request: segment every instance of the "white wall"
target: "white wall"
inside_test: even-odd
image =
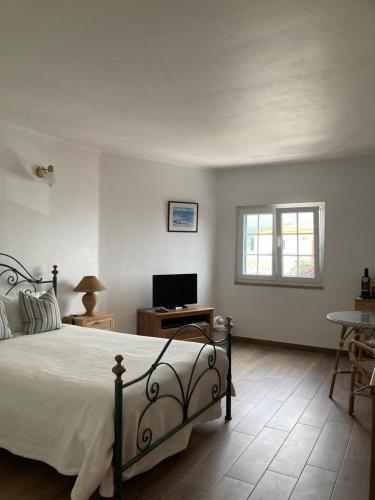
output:
[[[81,294],[72,293],[72,289],[85,274],[98,274],[99,172],[99,153],[28,130],[0,123],[0,252],[11,254],[20,260],[36,274],[48,279],[53,264],[57,264],[60,268],[58,295],[62,314],[82,312]],[[54,164],[58,184],[50,187],[34,175],[35,164],[45,165]]]
[[[374,218],[375,196],[375,157],[359,157],[300,165],[278,165],[226,170],[216,172],[172,167],[105,155],[25,129],[0,123],[0,252],[14,254],[36,273],[48,278],[52,264],[59,264],[59,300],[63,314],[82,312],[81,295],[73,293],[72,289],[84,274],[97,274],[110,290],[101,294],[99,310],[111,310],[117,314],[119,331],[136,332],[136,308],[151,306],[151,275],[163,273],[197,272],[199,277],[199,302],[216,306],[216,312],[233,314],[238,335],[310,345],[336,347],[338,328],[324,320],[328,311],[353,308],[353,297],[358,293],[360,277],[365,266],[375,271],[375,230]],[[324,290],[234,285],[235,209],[237,205],[299,202],[326,201],[326,259]],[[174,200],[199,201],[199,233],[167,233],[167,201]],[[50,188],[32,174],[36,164],[49,165],[55,165],[58,184]]]
[[[101,161],[100,218],[100,274],[109,288],[107,303],[102,302],[102,306],[117,314],[117,330],[136,333],[136,309],[142,307],[152,306],[152,275],[167,273],[198,273],[198,299],[201,304],[212,305],[214,286],[213,282],[215,239],[215,173],[198,170],[172,167],[104,155]],[[199,202],[199,233],[167,233],[167,204],[168,200]]]
[[[218,308],[233,315],[236,326],[235,333],[240,336],[326,347],[336,347],[339,328],[327,322],[325,317],[328,312],[353,308],[353,298],[358,294],[364,267],[375,273],[375,157],[359,157],[300,165],[279,165],[220,171],[218,175],[217,252],[217,293],[216,300]],[[309,201],[326,201],[326,264],[324,289],[279,288],[267,286],[234,285],[235,255],[235,206],[275,203],[307,202]]]

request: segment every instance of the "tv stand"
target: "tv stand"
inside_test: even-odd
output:
[[[198,324],[209,337],[212,337],[213,329],[213,316],[214,308],[196,305],[177,310],[171,310],[167,312],[158,312],[154,309],[149,308],[145,309],[138,309],[137,314],[137,333],[140,335],[155,337],[168,338],[181,326],[193,323]],[[182,334],[177,337],[178,340],[196,341],[198,342],[203,339],[201,333],[196,329],[186,329]]]

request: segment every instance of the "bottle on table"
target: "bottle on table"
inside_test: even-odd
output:
[[[366,299],[370,298],[371,293],[369,272],[368,268],[364,268],[364,274],[361,279],[361,298]]]

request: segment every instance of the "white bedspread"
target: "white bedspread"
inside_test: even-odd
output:
[[[113,495],[112,474],[112,448],[114,441],[113,416],[114,394],[114,376],[111,371],[114,364],[114,354],[123,354],[126,371],[123,378],[124,382],[131,380],[145,372],[150,366],[166,343],[164,339],[137,336],[64,325],[61,330],[6,340],[0,343],[0,446],[16,454],[48,463],[64,475],[78,475],[71,496],[72,500],[87,500],[99,485],[101,495],[108,497]],[[140,415],[148,402],[143,382],[124,390],[124,462],[136,454],[137,427]],[[151,406],[144,419],[142,429],[150,426],[156,439],[181,422],[181,410],[175,400],[164,398]],[[187,445],[192,426],[188,425],[125,472],[127,478],[147,470],[164,458],[184,449]],[[194,360],[202,344],[173,341],[163,360],[171,362],[180,375],[186,389]],[[210,401],[213,386],[217,381],[217,374],[210,370],[199,382],[190,406],[190,414]],[[170,369],[165,366],[157,369],[152,380],[160,382],[160,394],[173,394],[181,398],[177,382]],[[224,351],[218,348],[216,365],[221,375],[221,392],[225,391],[226,383],[227,358]],[[212,347],[206,346],[195,371],[199,375],[208,365],[208,353],[212,353]],[[199,421],[207,421],[221,416],[221,407],[217,404],[203,415]]]

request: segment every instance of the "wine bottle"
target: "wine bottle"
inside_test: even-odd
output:
[[[365,268],[363,277],[361,279],[361,298],[366,299],[370,298],[370,281],[369,272],[368,268]]]

